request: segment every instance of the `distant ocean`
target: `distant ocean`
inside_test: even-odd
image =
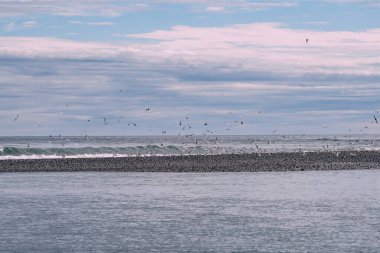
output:
[[[376,150],[380,150],[380,135],[269,135],[255,136],[251,135],[239,136],[205,136],[185,135],[169,136],[164,135],[160,136],[132,136],[128,137],[124,136],[74,136],[18,137],[0,137],[0,159],[24,159],[57,158],[111,157],[142,156],[184,155],[227,154],[241,154],[245,153],[274,152],[341,151],[348,150],[353,151]]]

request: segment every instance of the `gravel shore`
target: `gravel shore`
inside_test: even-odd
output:
[[[315,152],[283,153],[241,154],[205,155],[179,156],[126,157],[120,158],[86,158],[38,159],[12,160],[0,160],[0,172],[37,172],[106,171],[137,172],[239,172],[292,171],[315,170],[341,170],[364,169],[380,169],[380,152],[370,151],[345,151],[343,152]]]

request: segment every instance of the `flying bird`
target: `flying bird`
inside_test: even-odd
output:
[[[19,115],[18,113],[17,115],[14,119],[13,122],[14,122],[18,119]]]

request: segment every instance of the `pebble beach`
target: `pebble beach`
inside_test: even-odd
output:
[[[380,169],[380,152],[374,151],[343,151],[341,152],[319,152],[267,153],[237,154],[203,155],[163,156],[120,157],[110,158],[69,158],[47,159],[28,159],[0,160],[0,172],[90,172],[101,171],[108,172],[112,171],[123,172],[258,172],[281,171],[335,170]]]

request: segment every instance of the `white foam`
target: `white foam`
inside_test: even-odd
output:
[[[81,154],[79,155],[64,155],[66,156],[58,155],[24,155],[14,156],[8,155],[4,156],[0,156],[0,160],[26,160],[47,159],[57,159],[72,158],[76,159],[85,158],[112,158],[133,157],[140,157],[161,156],[181,156],[178,154],[153,154],[155,155],[147,154]]]

